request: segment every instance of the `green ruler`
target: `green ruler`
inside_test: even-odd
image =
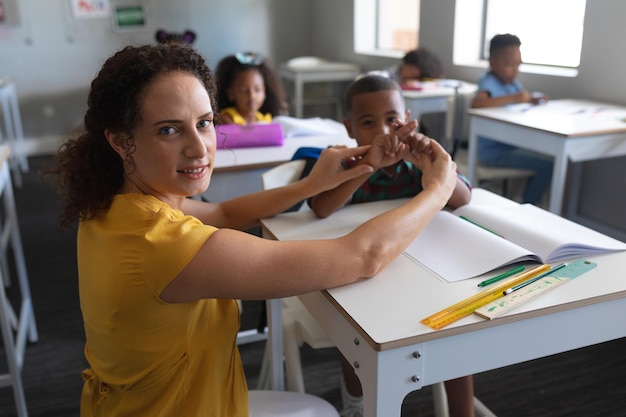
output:
[[[552,273],[545,276],[533,283],[519,290],[499,298],[492,302],[474,310],[474,314],[485,319],[492,319],[500,316],[528,302],[536,297],[573,279],[596,267],[596,263],[585,260],[578,260]]]

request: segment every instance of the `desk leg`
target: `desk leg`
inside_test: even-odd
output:
[[[448,98],[447,106],[447,110],[445,113],[445,149],[450,153],[452,152],[453,148],[454,141],[456,120],[458,116],[456,110],[456,101],[455,96]]]
[[[283,307],[283,303],[282,299],[272,299],[266,301],[267,305],[268,323],[269,336],[267,341],[270,354],[271,386],[272,390],[284,390],[283,347],[283,316],[282,311]]]
[[[315,292],[298,296],[303,304],[324,327],[329,337],[353,367],[362,385],[365,417],[400,417],[403,400],[408,393],[422,388],[422,380],[424,365],[424,355],[418,353],[423,350],[421,346],[416,345],[381,351],[374,350],[358,331],[354,328],[328,299],[319,292]]]
[[[561,149],[554,158],[554,162],[552,180],[549,201],[549,211],[558,215],[561,215],[563,198],[567,171],[568,158],[567,147],[565,143],[567,141],[563,141],[563,145]]]
[[[297,118],[303,118],[303,83],[304,85],[302,78],[297,73],[294,80],[295,100],[295,112]]]
[[[467,171],[466,175],[473,187],[478,187],[477,180],[476,169],[477,163],[478,141],[476,130],[476,119],[470,115],[470,127],[468,140],[467,165]]]
[[[369,364],[356,371],[362,383],[364,406],[364,417],[397,417],[401,416],[401,410],[404,399],[408,393],[420,388],[418,384],[412,382],[406,375],[407,371],[410,372],[411,367],[404,357],[400,357],[394,353],[388,351],[379,353],[378,357],[378,361],[373,361]],[[415,387],[409,385],[415,385]]]
[[[582,163],[577,163],[572,166],[572,168],[568,173],[572,186],[568,192],[567,203],[567,212],[564,216],[572,221],[577,215],[578,205],[580,197],[580,189],[583,176],[583,168]]]

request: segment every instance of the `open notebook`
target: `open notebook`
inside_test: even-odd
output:
[[[626,250],[626,244],[581,225],[529,204],[523,204],[506,207],[494,207],[476,204],[463,206],[452,212],[444,211],[440,212],[413,243],[404,252],[449,282],[453,282],[474,277],[503,266],[523,261],[535,261],[541,263],[551,263],[609,252]]]

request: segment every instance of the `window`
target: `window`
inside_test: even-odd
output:
[[[386,56],[397,58],[401,57],[409,50],[417,48],[418,44],[420,0],[354,0],[355,49],[357,53]]]
[[[465,0],[456,2],[454,42],[454,65],[487,66],[489,42],[494,35],[500,33],[511,33],[517,35],[522,41],[521,49],[523,64],[520,71],[569,76],[575,76],[580,62],[584,26],[585,0]]]

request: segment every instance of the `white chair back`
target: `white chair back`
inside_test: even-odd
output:
[[[302,159],[298,159],[281,164],[263,173],[261,178],[262,182],[262,186],[264,190],[275,188],[289,184],[298,180],[305,166],[306,161]]]

